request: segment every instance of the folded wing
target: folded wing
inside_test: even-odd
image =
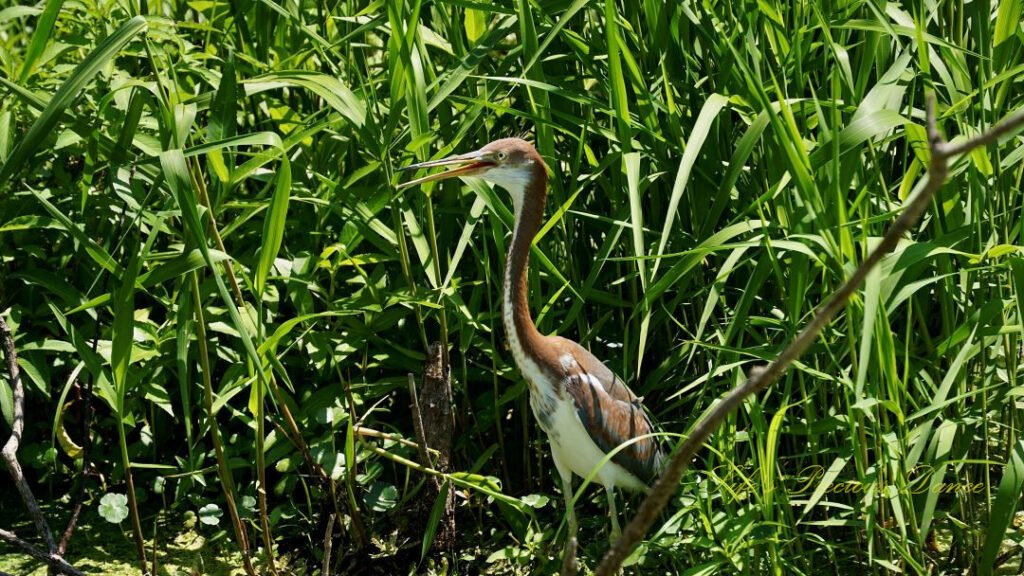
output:
[[[654,432],[654,428],[638,397],[609,369],[588,351],[576,345],[572,355],[576,361],[574,366],[569,367],[565,379],[565,389],[574,401],[577,413],[590,436],[604,452],[609,453],[624,442]],[[631,444],[613,456],[612,460],[646,483],[650,483],[660,472],[663,456],[656,437],[648,437]]]

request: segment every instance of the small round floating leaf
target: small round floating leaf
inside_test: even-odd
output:
[[[528,505],[534,508],[542,508],[548,504],[549,500],[547,496],[536,494],[530,494],[523,497],[522,501]]]
[[[99,508],[99,512],[102,517],[109,522],[114,523],[119,523],[125,520],[129,513],[126,495],[117,493],[108,493],[102,497]]]
[[[366,505],[376,512],[386,512],[395,506],[397,501],[397,490],[394,485],[382,482],[375,482],[370,488],[368,492],[364,494],[363,500]]]
[[[218,505],[211,503],[202,507],[199,511],[199,520],[204,524],[211,525],[215,525],[219,524],[221,516],[224,514]]]

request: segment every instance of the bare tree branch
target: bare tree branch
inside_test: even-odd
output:
[[[851,277],[820,307],[811,321],[768,366],[751,371],[746,381],[736,388],[711,409],[703,419],[695,425],[692,431],[675,454],[632,520],[606,554],[595,572],[596,576],[612,576],[650,528],[657,516],[674,493],[686,469],[702,445],[729,415],[738,409],[747,398],[765,389],[781,376],[788,368],[817,338],[819,334],[864,282],[868,274],[914,225],[927,208],[933,196],[942,186],[948,175],[948,160],[975,147],[988,144],[1024,125],[1024,111],[1015,114],[1000,124],[972,139],[952,145],[946,142],[938,130],[935,118],[934,97],[929,95],[927,101],[927,127],[931,157],[925,185],[886,232],[877,246],[857,268]]]
[[[4,541],[20,549],[25,553],[30,556],[45,563],[53,569],[68,576],[86,576],[80,571],[66,561],[63,557],[56,553],[47,553],[18,537],[13,533],[6,530],[0,529],[0,540]]]
[[[968,152],[979,146],[985,146],[997,142],[1001,137],[1011,133],[1024,124],[1024,110],[1021,110],[981,134],[964,142],[947,143],[939,137],[941,144],[944,148],[943,154],[947,160],[954,156]],[[934,127],[930,123],[929,130]]]
[[[17,453],[24,430],[24,388],[17,361],[17,357],[11,331],[4,318],[0,314],[0,334],[13,390],[13,419],[11,435],[3,447],[2,454],[18,491],[50,553],[56,553],[56,545],[49,527],[43,516],[27,482],[17,457]]]
[[[9,326],[0,313],[0,340],[4,349],[13,392],[13,419],[11,436],[3,446],[2,455],[23,501],[28,509],[39,532],[45,541],[47,548],[45,552],[17,537],[14,533],[0,529],[0,539],[19,548],[32,557],[41,560],[57,573],[72,576],[85,576],[81,572],[68,563],[58,552],[54,539],[26,480],[16,456],[24,430],[24,388],[18,365],[14,342]]]

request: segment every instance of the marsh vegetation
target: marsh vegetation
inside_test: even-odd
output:
[[[926,94],[936,95],[939,128],[952,140],[972,136],[1024,106],[1022,2],[716,1],[234,0],[49,0],[0,7],[0,312],[11,327],[27,398],[20,461],[58,540],[76,504],[82,511],[66,557],[85,559],[94,533],[118,540],[119,560],[139,572],[139,547],[156,573],[208,573],[213,561],[251,572],[362,574],[547,574],[558,570],[565,522],[556,473],[501,330],[500,291],[512,216],[506,195],[479,181],[397,192],[399,166],[481,146],[497,137],[528,134],[551,172],[548,211],[532,252],[529,302],[541,332],[571,337],[595,352],[643,398],[670,448],[714,401],[779,352],[871,249],[923,180],[928,154],[924,116]],[[924,216],[787,375],[728,420],[688,471],[673,501],[625,568],[635,574],[1014,573],[1024,562],[1021,508],[1024,281],[1024,139],[1016,134],[952,160],[948,179]],[[434,341],[447,343],[455,433],[450,472],[441,474],[420,464],[407,375],[419,377]],[[579,494],[582,569],[593,568],[608,546],[603,492],[592,484]],[[20,500],[0,497],[0,527],[36,537]],[[447,493],[454,494],[456,537],[433,547]],[[13,382],[0,373],[1,438],[13,422]],[[37,566],[0,541],[0,571]],[[201,535],[203,553],[183,556],[178,540]]]

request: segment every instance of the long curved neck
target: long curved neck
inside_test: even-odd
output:
[[[507,257],[503,295],[503,317],[506,331],[512,345],[517,362],[520,362],[519,354],[524,353],[529,356],[535,356],[542,337],[535,325],[530,314],[527,299],[527,276],[529,256],[532,242],[542,222],[546,198],[547,174],[543,164],[533,165],[531,178],[522,185],[520,190],[509,190],[513,199],[515,214],[515,222],[512,240]],[[521,346],[522,350],[516,350],[516,346]]]

